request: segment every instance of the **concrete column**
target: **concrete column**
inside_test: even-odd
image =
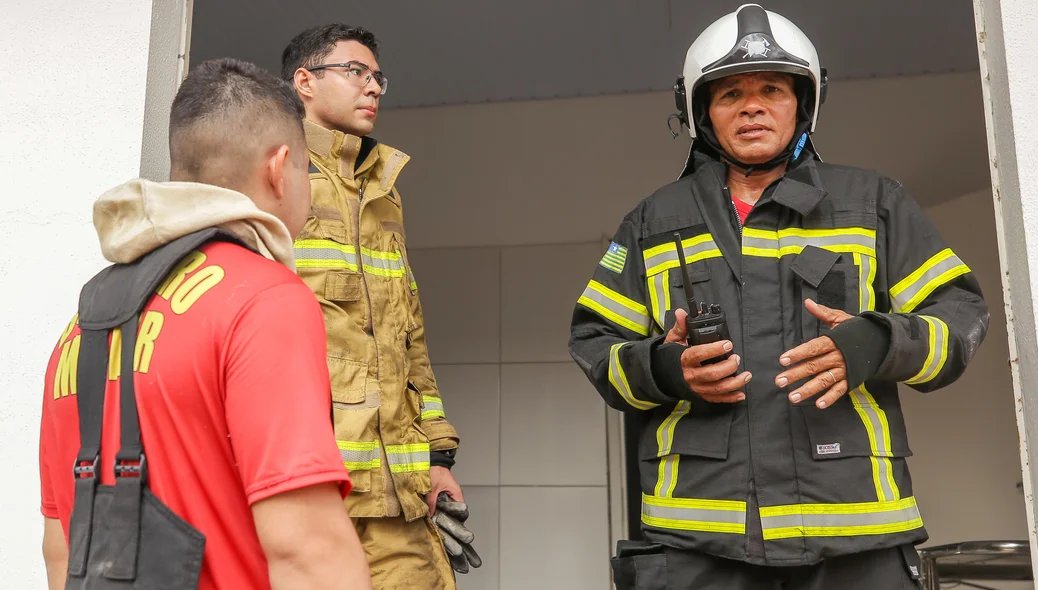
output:
[[[81,285],[105,265],[91,222],[91,204],[104,190],[145,173],[163,178],[169,165],[165,150],[165,120],[181,71],[186,37],[183,31],[187,0],[93,0],[84,3],[61,0],[4,0],[0,9],[0,257],[0,455],[4,484],[0,489],[0,571],[4,588],[46,588],[41,548],[42,528],[38,470],[38,437],[46,363],[57,339],[75,311]],[[157,153],[142,162],[145,151]]]
[[[1034,320],[1038,315],[1034,294],[1038,294],[1038,119],[1035,115],[1035,98],[1038,94],[1038,70],[1033,62],[1038,48],[1038,4],[1032,0],[974,0],[979,58],[984,96],[992,186],[1008,328],[1010,363],[1014,384],[1029,535],[1033,564],[1038,565],[1038,530],[1035,523],[1035,491],[1038,487],[1038,326]],[[977,392],[976,403],[984,403],[984,392]]]

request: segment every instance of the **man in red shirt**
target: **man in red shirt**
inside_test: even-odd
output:
[[[322,314],[311,290],[295,275],[291,238],[301,230],[309,210],[308,156],[302,125],[303,109],[292,88],[253,65],[229,59],[199,64],[184,81],[173,104],[170,121],[171,183],[135,180],[105,193],[94,205],[94,221],[106,259],[125,264],[177,238],[208,227],[220,227],[249,246],[210,241],[182,259],[143,310],[135,346],[134,380],[142,444],[147,453],[148,487],[172,511],[206,537],[199,588],[371,588],[366,558],[342,501],[351,486],[333,434]],[[64,587],[69,560],[68,539],[75,484],[72,469],[81,445],[77,399],[81,336],[74,317],[58,342],[47,369],[40,439],[41,510],[45,518],[44,551],[51,589]],[[116,332],[111,336],[99,472],[101,485],[113,484],[113,460],[120,443],[119,380],[122,337]]]

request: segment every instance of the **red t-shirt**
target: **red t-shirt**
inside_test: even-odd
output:
[[[755,205],[747,203],[738,198],[733,197],[732,200],[740,219],[740,224],[745,224],[745,221],[748,215]]]
[[[318,302],[305,284],[286,267],[233,244],[215,242],[188,256],[159,289],[143,313],[137,343],[136,397],[151,490],[177,514],[206,536],[201,589],[269,588],[267,564],[256,532],[250,505],[273,495],[324,482],[338,482],[344,498],[351,487],[333,433],[324,323]],[[75,377],[81,334],[74,317],[56,347],[47,370],[41,427],[40,464],[43,516],[60,519],[67,538],[74,495],[72,468],[80,446]],[[120,355],[116,350],[111,356],[104,414],[101,483],[113,484],[112,462],[119,445],[118,371]]]

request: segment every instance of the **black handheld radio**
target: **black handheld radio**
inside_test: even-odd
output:
[[[701,345],[724,340],[731,340],[726,320],[726,315],[719,304],[708,304],[704,302],[697,302],[693,293],[688,271],[681,238],[679,233],[675,232],[675,243],[682,273],[682,282],[689,313],[686,322],[688,333],[687,341],[689,346]],[[731,352],[726,352],[719,356],[703,361],[702,364],[712,364],[726,360],[730,356]]]

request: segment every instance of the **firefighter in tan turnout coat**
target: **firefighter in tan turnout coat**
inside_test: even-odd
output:
[[[375,588],[454,589],[454,570],[463,573],[481,564],[471,547],[472,535],[463,524],[468,515],[461,490],[450,472],[459,443],[458,434],[445,417],[444,408],[429,360],[418,288],[406,252],[401,197],[394,185],[410,157],[369,137],[388,82],[376,63],[377,40],[364,29],[335,24],[307,29],[292,40],[282,55],[282,75],[293,83],[307,109],[305,128],[311,160],[310,171],[312,202],[310,217],[294,244],[298,272],[319,299],[325,318],[336,438],[354,487],[346,503],[367,552]]]

